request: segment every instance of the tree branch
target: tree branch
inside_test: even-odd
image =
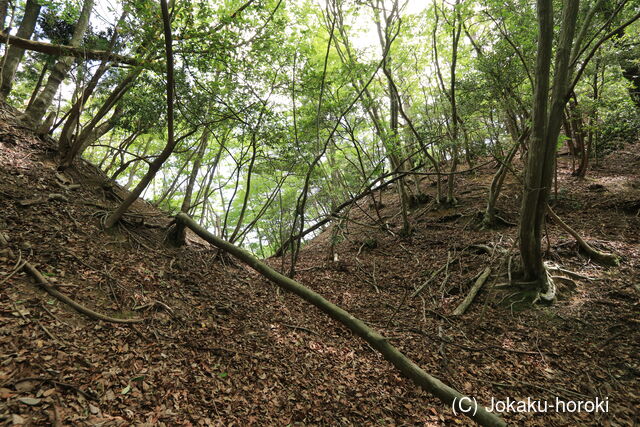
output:
[[[142,65],[142,63],[139,59],[112,53],[108,51],[88,49],[81,47],[74,47],[66,45],[58,45],[26,39],[10,35],[5,32],[0,32],[0,43],[7,43],[13,46],[32,51],[43,53],[54,56],[66,56],[89,60],[102,60],[106,58],[109,61],[135,66]]]

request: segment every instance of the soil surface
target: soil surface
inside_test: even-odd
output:
[[[102,221],[127,193],[85,161],[64,172],[56,172],[54,143],[16,125],[15,112],[4,106],[0,111],[0,227],[16,260],[6,248],[0,252],[0,422],[9,425],[168,425],[474,425],[404,378],[376,352],[337,323],[189,233],[187,247],[172,250],[163,243],[171,217],[139,199],[116,230],[104,231]],[[501,225],[493,230],[479,229],[479,217],[494,170],[491,164],[457,178],[458,206],[444,209],[433,204],[435,188],[429,177],[418,182],[428,201],[411,209],[412,235],[402,238],[398,198],[394,188],[364,200],[349,210],[347,220],[328,228],[303,248],[295,278],[373,326],[429,373],[488,407],[495,401],[531,399],[553,405],[564,401],[565,409],[548,407],[546,413],[510,412],[503,415],[511,425],[546,426],[628,426],[640,423],[640,271],[638,267],[640,218],[640,144],[635,143],[602,159],[582,181],[571,176],[571,160],[561,157],[554,211],[596,248],[617,253],[623,259],[619,267],[601,267],[582,255],[573,239],[551,220],[544,241],[547,259],[576,274],[557,272],[558,300],[551,306],[523,304],[505,284],[517,265],[516,227],[521,185],[518,177],[510,174],[499,202]],[[126,325],[91,320],[44,292],[20,266],[25,259],[37,268],[57,289],[85,306],[111,317],[144,319],[140,324]],[[486,266],[493,272],[464,316],[451,315]],[[607,412],[570,411],[572,402],[594,402],[607,401]],[[286,258],[268,260],[276,268],[288,267]]]

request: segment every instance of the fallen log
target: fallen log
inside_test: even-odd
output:
[[[474,284],[467,295],[454,311],[451,315],[458,316],[464,314],[464,313],[475,298],[480,289],[484,284],[489,276],[491,272],[491,267],[486,267],[486,268]]]
[[[460,393],[424,371],[396,348],[382,335],[348,312],[327,300],[322,296],[297,282],[279,273],[256,258],[248,252],[213,235],[184,213],[179,213],[175,218],[176,222],[188,227],[203,239],[239,259],[283,289],[295,294],[324,312],[363,339],[382,355],[386,360],[392,364],[405,376],[415,384],[434,395],[447,405],[471,418],[483,426],[506,426],[504,420],[498,416],[488,411],[482,405],[474,404],[475,400]]]

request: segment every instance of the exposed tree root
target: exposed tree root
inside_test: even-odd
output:
[[[548,270],[563,273],[572,278],[585,280],[592,281],[600,280],[600,279],[587,276],[562,268],[555,264],[549,263],[548,262],[547,267]]]
[[[545,262],[544,269],[544,277],[542,278],[530,281],[513,281],[509,277],[509,282],[501,283],[494,285],[493,288],[507,289],[511,288],[517,291],[513,294],[507,296],[502,300],[518,295],[524,295],[521,301],[530,300],[532,305],[541,302],[546,304],[550,304],[555,300],[557,291],[556,284],[553,277]]]
[[[533,301],[534,304],[540,301],[547,303],[551,303],[555,300],[556,296],[556,290],[557,290],[555,282],[545,264],[546,286],[546,292],[540,292]]]
[[[88,400],[98,402],[100,401],[99,397],[94,394],[90,392],[85,391],[76,386],[58,381],[52,378],[44,377],[26,377],[13,382],[14,388],[16,384],[23,382],[36,382],[49,383],[55,386],[71,390],[80,394]]]
[[[590,281],[596,281],[600,279],[583,275],[561,267],[552,261],[546,261],[544,264],[546,275],[546,280],[548,288],[547,292],[537,294],[533,300],[533,303],[540,301],[547,303],[551,303],[555,299],[557,290],[556,282],[560,281],[570,285],[571,289],[575,289],[579,286],[574,279]],[[503,289],[510,288],[518,289],[518,293],[530,290],[536,285],[540,285],[540,280],[528,281],[512,281],[510,276],[509,281],[494,285],[494,288],[499,288]],[[564,274],[562,275],[553,275],[552,272]]]
[[[60,301],[70,306],[80,313],[94,320],[99,320],[114,323],[122,323],[126,324],[131,323],[139,323],[144,321],[144,319],[139,319],[135,318],[129,319],[122,319],[110,317],[94,311],[76,302],[67,296],[58,291],[48,283],[47,279],[29,262],[24,263],[24,268],[35,278],[39,285],[41,287],[48,293]]]
[[[552,219],[573,237],[574,237],[582,250],[597,263],[608,266],[616,266],[620,264],[620,260],[618,256],[610,253],[601,252],[595,249],[591,246],[574,230],[557,216],[550,206],[547,206],[548,212]]]
[[[123,324],[139,323],[144,321],[144,319],[123,319],[113,318],[94,311],[83,306],[60,292],[50,285],[47,279],[39,272],[37,268],[30,263],[26,261],[19,265],[33,276],[36,280],[41,288],[60,301],[70,306],[79,312],[94,320],[100,320],[113,323],[125,323]],[[14,253],[8,246],[8,239],[0,232],[0,247],[6,247],[11,257],[15,257]]]

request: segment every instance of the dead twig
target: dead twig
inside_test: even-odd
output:
[[[314,335],[319,336],[320,334],[308,328],[296,325],[290,324],[280,323],[284,326],[291,329],[303,331]]]
[[[563,268],[557,265],[553,264],[547,264],[546,266],[548,270],[554,271],[566,274],[568,276],[575,279],[581,279],[585,280],[594,281],[600,280],[599,278],[595,278],[583,275]]]
[[[465,350],[478,353],[493,349],[510,353],[528,355],[537,356],[541,355],[540,352],[520,350],[507,348],[496,345],[491,345],[479,347],[473,347],[458,343],[450,339],[440,336],[436,337],[439,340],[445,341],[446,343]],[[411,328],[407,330],[424,336],[430,339],[434,340],[434,337],[428,334],[424,331],[420,329],[416,328]],[[558,357],[558,354],[549,352],[548,354],[553,356]]]
[[[151,302],[140,306],[134,307],[131,309],[135,311],[146,310],[157,306],[163,308],[171,314],[173,315],[174,314],[174,310],[166,304],[158,300],[155,300]]]
[[[41,306],[53,319],[60,323],[65,325],[69,327],[71,327],[69,324],[63,321],[56,316],[48,309],[44,303],[42,303]]]
[[[236,354],[251,358],[268,362],[271,362],[271,360],[257,355],[238,351],[222,347],[206,346],[201,345],[190,342],[183,342],[182,345],[200,351],[208,351],[216,355],[221,356],[232,354]]]
[[[392,314],[387,321],[384,326],[384,329],[386,329],[392,321],[395,316],[399,311],[404,304],[406,300],[408,293],[406,289],[403,296],[403,297],[399,305],[397,306]]]
[[[37,325],[43,330],[48,337],[54,341],[59,343],[63,343],[65,341],[63,341],[51,333],[42,323],[37,320],[34,320]]]
[[[475,298],[480,289],[484,284],[489,276],[491,272],[491,267],[486,267],[482,274],[478,278],[472,287],[467,295],[454,311],[451,315],[458,316],[464,314],[464,313]]]
[[[447,268],[449,264],[453,262],[455,260],[448,259],[446,263],[437,270],[418,288],[409,296],[413,298],[422,292],[426,286],[430,283],[443,271]]]
[[[22,261],[21,260],[21,255],[20,253],[20,257],[17,262],[16,265],[12,271],[1,281],[0,280],[0,285],[2,285],[10,279],[18,272],[23,268],[27,261],[26,260]]]
[[[99,397],[92,393],[82,390],[78,387],[70,384],[61,382],[52,378],[44,377],[28,377],[20,379],[13,382],[13,386],[22,382],[33,381],[39,381],[43,383],[49,383],[53,385],[72,390],[80,394],[88,400],[99,402]]]

